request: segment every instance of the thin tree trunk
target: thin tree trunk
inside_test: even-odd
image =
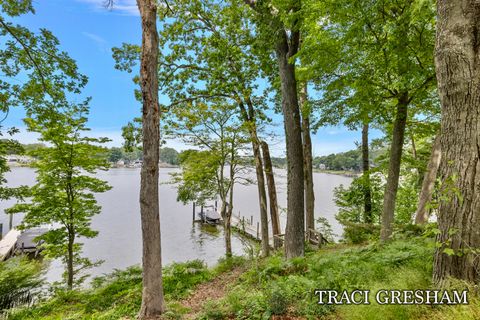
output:
[[[232,257],[231,231],[231,218],[233,211],[233,203],[234,199],[233,197],[234,187],[235,171],[234,158],[235,156],[233,147],[232,145],[232,149],[230,165],[230,182],[231,184],[229,194],[229,202],[225,218],[225,234],[226,254],[227,258]]]
[[[477,1],[465,0],[450,1],[437,0],[437,14],[438,18],[435,57],[439,94],[442,107],[441,136],[441,147],[442,157],[440,169],[440,179],[446,187],[443,191],[449,199],[440,203],[438,216],[439,234],[436,241],[443,245],[436,250],[434,262],[434,283],[441,284],[450,277],[458,278],[474,283],[480,282],[480,260],[477,252],[472,252],[480,247],[480,114],[480,66],[478,53],[480,48],[478,33],[480,29],[480,12]],[[454,250],[454,254],[449,255],[443,250],[447,247]]]
[[[265,185],[265,181],[261,156],[260,146],[260,142],[258,138],[255,133],[252,140],[252,145],[254,153],[256,173],[257,179],[257,185],[259,196],[260,207],[261,231],[261,236],[262,256],[267,257],[269,254],[269,249],[270,251],[269,242],[268,217],[267,204]]]
[[[269,243],[268,217],[267,204],[267,199],[265,185],[265,178],[263,168],[263,162],[261,157],[260,140],[258,137],[256,124],[255,111],[251,100],[247,97],[248,112],[243,103],[239,104],[243,120],[248,127],[251,140],[255,164],[259,202],[260,208],[261,236],[262,256],[268,256],[270,248]]]
[[[363,125],[362,132],[362,165],[364,184],[364,223],[372,223],[373,218],[372,217],[372,209],[371,186],[370,182],[369,145],[369,124],[366,120]]]
[[[269,197],[270,211],[272,227],[272,232],[274,236],[281,234],[281,230],[278,209],[278,205],[276,189],[272,163],[269,150],[268,144],[263,140],[261,143],[267,183]],[[274,248],[277,249],[282,246],[280,240],[274,237]]]
[[[393,130],[393,134],[390,152],[388,177],[384,197],[381,232],[381,240],[384,241],[388,240],[392,233],[392,226],[394,219],[395,206],[398,187],[401,161],[407,116],[408,104],[408,94],[403,92],[398,99],[396,110],[396,115]]]
[[[137,0],[142,22],[142,47],[140,73],[140,80],[143,104],[142,115],[143,162],[141,170],[140,203],[143,249],[143,257],[142,261],[143,271],[143,280],[142,303],[138,318],[145,319],[159,317],[164,311],[164,303],[162,277],[161,244],[159,209],[159,196],[158,192],[159,180],[159,147],[160,143],[158,91],[158,58],[159,52],[156,22],[157,16],[157,5],[155,0]]]
[[[437,135],[433,144],[432,150],[429,162],[427,166],[427,170],[425,174],[423,179],[422,188],[420,193],[418,203],[418,207],[415,216],[415,223],[420,225],[424,224],[428,221],[429,215],[429,210],[427,210],[427,206],[431,201],[432,197],[438,170],[441,160],[441,144],[440,135]]]
[[[304,255],[305,238],[304,233],[305,224],[304,200],[303,148],[300,114],[297,92],[297,87],[295,75],[295,65],[288,60],[297,53],[298,48],[295,44],[298,40],[299,36],[298,31],[294,31],[290,36],[292,41],[290,42],[284,27],[277,29],[278,35],[276,48],[276,52],[279,69],[279,74],[281,82],[282,106],[284,121],[286,144],[287,170],[287,221],[285,233],[285,255],[287,259]]]
[[[299,101],[302,112],[302,124],[304,167],[305,202],[306,226],[306,232],[309,229],[315,229],[314,204],[315,200],[313,178],[313,167],[312,163],[313,159],[312,152],[312,145],[310,133],[310,109],[308,105],[307,83],[303,83],[300,89]]]
[[[67,286],[69,290],[73,289],[74,270],[73,261],[73,255],[74,237],[75,237],[72,230],[71,232],[71,226],[68,230],[68,244],[67,251],[68,249],[67,266]]]

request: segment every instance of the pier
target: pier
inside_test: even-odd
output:
[[[0,261],[4,261],[17,254],[25,254],[32,253],[36,256],[40,250],[40,243],[34,240],[39,236],[45,233],[49,229],[41,228],[35,228],[37,229],[32,229],[22,232],[16,229],[11,229],[0,241]]]

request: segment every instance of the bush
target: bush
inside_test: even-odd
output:
[[[370,224],[360,223],[354,223],[346,221],[341,222],[344,226],[344,232],[343,236],[345,241],[349,243],[356,244],[364,243],[368,241],[378,239],[380,231],[380,226]]]
[[[271,314],[277,315],[284,314],[287,310],[289,303],[287,296],[287,294],[282,288],[277,285],[273,286],[268,293],[267,299],[267,303],[269,307]]]
[[[42,274],[42,265],[40,262],[29,260],[28,258],[20,257],[16,257],[0,263],[0,313],[8,309],[31,303],[35,295],[39,293],[39,289],[43,282],[41,278]]]

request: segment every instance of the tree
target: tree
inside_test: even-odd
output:
[[[480,220],[480,155],[479,148],[480,134],[479,127],[480,123],[479,106],[480,92],[477,31],[480,23],[480,18],[477,3],[465,0],[457,1],[439,0],[437,4],[438,19],[435,58],[439,92],[442,108],[441,147],[442,157],[440,171],[440,179],[443,187],[438,216],[438,224],[440,231],[437,240],[440,244],[435,253],[433,278],[436,283],[441,283],[451,277],[462,279],[477,284],[479,280],[479,271],[478,249],[480,245],[480,238],[478,234],[478,227]]]
[[[235,183],[249,181],[244,178],[245,170],[239,153],[245,149],[245,144],[248,140],[242,131],[237,129],[242,126],[237,119],[235,107],[220,100],[217,104],[208,105],[201,103],[189,105],[178,105],[172,112],[176,115],[168,124],[170,134],[181,138],[187,143],[201,149],[201,151],[190,150],[181,154],[181,173],[174,173],[172,183],[177,184],[178,194],[178,199],[185,203],[191,201],[204,205],[207,200],[212,200],[219,196],[221,201],[220,213],[224,223],[226,257],[232,257],[231,236],[231,217],[233,210],[233,192]]]
[[[329,17],[321,21],[312,15],[312,23],[308,23],[313,31],[318,29],[328,35],[326,45],[320,53],[322,70],[328,70],[330,75],[321,77],[323,86],[329,87],[333,95],[349,99],[353,98],[354,105],[359,107],[357,120],[369,119],[379,116],[386,117],[381,123],[384,129],[391,137],[389,164],[387,182],[385,189],[382,215],[383,219],[381,235],[382,240],[387,240],[391,236],[396,203],[405,133],[407,122],[417,116],[424,116],[431,112],[435,113],[436,98],[435,87],[435,73],[432,54],[434,43],[434,32],[435,18],[433,1],[416,0],[400,1],[387,0],[383,1],[341,1],[311,2],[310,6],[320,12],[322,17]],[[305,40],[307,49],[318,47],[313,36],[310,44]],[[323,45],[326,41],[316,41]],[[336,66],[332,71],[331,64]]]
[[[109,153],[109,158],[107,159],[111,162],[115,163],[123,159],[123,152],[121,148],[112,148]]]
[[[285,255],[287,259],[304,255],[304,220],[304,184],[302,135],[297,83],[295,72],[295,57],[298,52],[300,41],[300,33],[301,19],[300,10],[302,5],[301,1],[292,1],[288,0],[276,2],[269,1],[261,2],[250,0],[243,0],[256,13],[255,20],[259,34],[259,45],[267,52],[275,53],[282,101],[282,111],[284,118],[284,123],[286,143],[287,163],[287,223],[285,233]]]
[[[63,98],[66,92],[77,93],[86,84],[87,78],[79,73],[75,62],[64,52],[59,51],[59,41],[52,33],[44,28],[37,34],[23,26],[13,23],[7,20],[29,13],[35,13],[33,5],[31,0],[5,0],[0,2],[0,38],[3,45],[0,50],[0,71],[2,75],[0,82],[0,109],[5,115],[0,122],[0,136],[4,136],[3,128],[1,124],[8,116],[11,107],[21,106],[30,109],[51,104],[53,99]],[[18,142],[10,138],[0,140],[0,184],[7,183],[3,175],[9,171],[4,155],[11,150],[19,150]],[[17,198],[21,199],[27,187],[11,188],[0,186],[0,198],[4,200],[12,198]],[[6,134],[11,137],[19,130],[15,128],[6,128]]]
[[[160,149],[160,160],[163,162],[173,165],[178,165],[179,163],[178,157],[178,153],[175,149],[166,147]]]
[[[25,120],[29,130],[41,134],[41,140],[50,146],[35,150],[38,161],[33,164],[37,171],[37,182],[30,191],[31,202],[18,204],[9,210],[9,212],[24,212],[25,216],[19,229],[28,229],[42,226],[47,224],[56,226],[39,237],[45,241],[45,252],[48,257],[55,258],[61,258],[66,266],[65,278],[68,289],[81,282],[85,277],[74,278],[84,269],[94,265],[89,259],[81,256],[82,243],[75,241],[80,237],[93,239],[98,233],[90,228],[91,217],[101,212],[101,208],[96,202],[94,194],[104,192],[110,189],[106,182],[91,176],[99,169],[107,170],[108,166],[105,154],[106,149],[98,145],[109,141],[105,138],[90,138],[83,135],[89,130],[86,126],[88,110],[88,100],[80,105],[63,102],[58,109],[47,109],[40,113],[31,113]]]
[[[143,278],[142,302],[139,316],[140,320],[160,316],[165,309],[163,293],[161,247],[159,204],[159,176],[160,114],[158,99],[158,66],[159,56],[157,24],[157,0],[136,0],[140,12],[142,24],[142,37],[140,79],[141,93],[143,105],[142,112],[142,141],[143,159],[141,171],[140,202],[143,252],[142,256]]]
[[[268,144],[264,140],[261,143],[263,155],[263,159],[265,167],[265,173],[266,177],[269,196],[270,204],[270,213],[272,224],[272,231],[274,238],[273,240],[274,248],[277,249],[281,247],[281,243],[280,239],[274,237],[281,234],[281,227],[279,218],[277,196],[275,181],[272,162],[270,155],[269,148]]]
[[[423,224],[427,223],[429,216],[430,210],[427,208],[431,201],[434,190],[438,170],[440,165],[441,159],[441,150],[440,137],[438,134],[433,143],[433,145],[430,158],[427,166],[427,170],[424,176],[421,191],[419,195],[419,199],[417,209],[415,215],[415,224]]]
[[[310,121],[312,110],[308,100],[307,82],[302,84],[300,91],[300,101],[302,124],[302,128],[304,168],[305,198],[306,230],[315,229],[315,225],[314,206],[315,200],[313,178],[313,162],[312,149],[311,134]]]
[[[175,1],[175,10],[167,10],[161,20],[165,21],[162,25],[160,46],[162,51],[160,57],[160,91],[172,100],[164,108],[167,112],[178,105],[191,102],[215,103],[216,98],[226,99],[231,103],[236,104],[244,125],[250,134],[255,163],[262,230],[262,254],[268,255],[268,219],[265,183],[258,128],[266,119],[264,112],[266,95],[258,89],[258,79],[263,76],[253,45],[254,34],[250,28],[249,11],[243,4],[233,1],[223,3],[216,1],[183,1]],[[129,72],[136,61],[139,52],[136,46],[125,44],[119,49],[114,49],[114,56],[117,62],[116,67]],[[133,123],[128,129],[132,129]]]

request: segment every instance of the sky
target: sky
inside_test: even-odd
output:
[[[79,101],[88,96],[93,97],[90,106],[89,126],[91,130],[90,136],[104,136],[111,139],[109,146],[122,146],[121,127],[134,118],[140,116],[140,103],[133,98],[135,86],[132,81],[133,75],[114,69],[114,61],[111,54],[111,48],[120,46],[124,43],[140,44],[141,40],[141,30],[140,19],[135,0],[117,0],[113,10],[108,10],[103,6],[104,0],[34,0],[35,14],[25,15],[13,21],[36,31],[43,27],[51,31],[60,41],[62,50],[66,51],[77,62],[80,72],[88,76],[89,81]],[[342,126],[322,128],[312,137],[313,156],[324,155],[350,150],[356,147],[355,142],[361,141],[361,132],[349,131]],[[24,113],[21,108],[15,108],[10,113],[3,126],[16,126],[21,132],[15,137],[22,143],[35,143],[38,135],[26,131],[22,120]],[[272,118],[278,125],[271,129],[280,137],[270,143],[273,156],[285,156],[285,149],[280,114]],[[178,141],[167,140],[166,146],[182,150],[189,147]],[[373,132],[372,137],[380,137],[380,132]],[[161,101],[167,97],[160,97]]]

